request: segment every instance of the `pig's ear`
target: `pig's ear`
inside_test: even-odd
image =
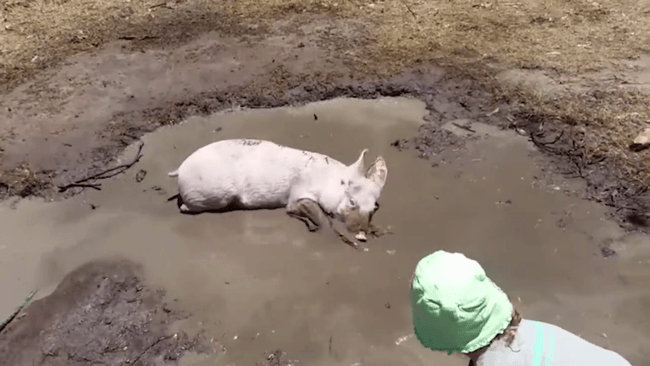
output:
[[[361,153],[359,157],[356,162],[355,162],[349,166],[349,169],[355,172],[361,176],[363,176],[365,172],[365,167],[364,160],[365,156],[368,151],[368,149],[364,149]]]
[[[378,185],[379,189],[381,190],[385,184],[387,177],[388,170],[387,165],[384,159],[381,156],[376,159],[374,163],[370,166],[365,174],[366,177]]]

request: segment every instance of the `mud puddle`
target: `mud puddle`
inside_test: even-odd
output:
[[[400,151],[390,143],[414,136],[426,113],[424,102],[399,98],[370,101],[342,99],[294,108],[243,111],[189,119],[182,125],[161,129],[144,137],[143,159],[119,179],[102,183],[102,191],[91,191],[60,203],[22,202],[15,211],[3,204],[0,209],[2,239],[0,312],[8,314],[34,287],[44,296],[69,272],[90,260],[121,256],[142,264],[148,284],[161,287],[193,316],[175,326],[192,332],[204,328],[206,336],[222,342],[228,352],[214,356],[194,356],[183,360],[187,364],[253,365],[279,347],[303,365],[464,365],[463,360],[426,351],[411,337],[407,282],[418,259],[437,249],[460,251],[480,261],[493,279],[506,290],[525,317],[554,322],[594,342],[621,352],[634,363],[650,362],[650,324],[645,313],[650,299],[650,242],[643,236],[626,236],[615,223],[607,221],[602,207],[567,195],[574,183],[562,181],[550,184],[543,178],[541,158],[523,137],[476,123],[465,129],[467,121],[451,121],[443,127],[466,140],[464,144],[449,146],[440,138],[443,153],[421,160],[415,150]],[[358,252],[329,237],[309,233],[301,223],[286,216],[282,210],[185,216],[167,198],[176,193],[176,182],[165,175],[196,149],[214,140],[241,137],[266,139],[290,146],[324,153],[345,163],[353,162],[362,148],[369,148],[369,160],[380,154],[387,160],[389,171],[375,223],[392,227],[393,234],[369,242],[367,252]],[[136,149],[132,146],[124,152],[123,161],[132,159]],[[614,251],[618,254],[604,258],[602,248]]]

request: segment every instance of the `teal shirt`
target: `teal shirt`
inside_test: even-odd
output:
[[[632,366],[623,357],[616,353],[593,344],[555,325],[531,320],[522,320],[518,328],[515,338],[509,347],[503,340],[494,341],[477,362],[477,366]]]

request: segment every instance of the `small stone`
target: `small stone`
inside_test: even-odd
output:
[[[135,181],[139,183],[143,181],[147,174],[147,171],[143,169],[140,169],[135,176]]]
[[[649,147],[650,145],[650,128],[647,128],[638,135],[636,137],[630,145],[629,148],[633,151],[640,151],[645,149]]]
[[[616,251],[609,246],[605,246],[601,247],[601,254],[606,258],[608,258],[616,254]]]

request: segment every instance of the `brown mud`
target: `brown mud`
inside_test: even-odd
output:
[[[375,100],[337,99],[295,107],[247,110],[189,117],[180,124],[163,127],[142,137],[117,158],[119,163],[130,163],[142,145],[140,161],[124,174],[102,181],[101,190],[91,189],[58,203],[24,199],[12,210],[8,201],[0,205],[0,220],[5,246],[2,250],[0,313],[9,313],[29,288],[44,295],[72,270],[89,262],[113,256],[124,257],[142,265],[147,285],[163,289],[179,308],[193,314],[177,327],[189,333],[203,329],[206,338],[220,341],[227,351],[222,355],[189,354],[179,364],[210,365],[220,360],[224,364],[253,364],[264,361],[277,347],[302,364],[347,366],[357,363],[384,365],[420,364],[457,365],[453,358],[425,350],[412,337],[408,300],[408,280],[418,259],[438,249],[461,252],[480,261],[528,318],[556,323],[597,344],[618,351],[635,364],[648,360],[648,325],[644,307],[649,295],[650,242],[646,237],[630,235],[606,218],[607,207],[575,197],[582,185],[579,179],[568,180],[549,173],[547,160],[525,136],[487,124],[460,119],[448,121],[419,142],[421,150],[406,148],[429,112],[421,100],[402,98],[382,98]],[[369,148],[369,161],[379,154],[388,162],[389,178],[380,198],[381,208],[372,220],[394,233],[364,243],[362,252],[352,249],[335,238],[308,232],[303,223],[289,217],[283,210],[241,211],[190,216],[180,214],[175,203],[166,200],[178,191],[176,181],[167,176],[192,152],[215,139],[244,138],[271,140],[287,146],[321,152],[342,162],[353,163],[362,148]]]
[[[188,317],[165,299],[164,290],[154,290],[142,282],[141,267],[126,260],[114,260],[87,263],[66,276],[53,293],[45,298],[35,301],[22,311],[0,334],[0,365],[81,365],[96,364],[137,365],[141,366],[167,364],[176,361],[187,352],[204,353],[216,353],[222,351],[219,344],[207,340],[200,334],[190,336],[183,332],[172,334],[169,329],[173,323]]]

